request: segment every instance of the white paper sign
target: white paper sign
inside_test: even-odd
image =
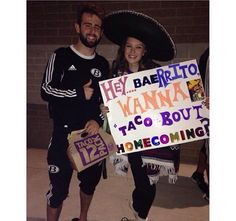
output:
[[[204,139],[209,137],[209,111],[203,103],[205,98],[202,82],[196,60],[167,65],[162,67],[139,72],[99,82],[104,104],[109,107],[108,119],[112,135],[117,145],[117,153],[121,154],[168,146]]]

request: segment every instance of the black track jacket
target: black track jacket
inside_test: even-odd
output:
[[[101,126],[103,122],[102,118],[100,116],[101,112],[99,106],[101,102],[101,96],[98,82],[107,78],[109,71],[109,65],[107,60],[103,57],[97,54],[92,57],[86,57],[80,54],[71,45],[70,47],[57,49],[51,56],[47,64],[43,79],[41,86],[41,95],[42,99],[48,102],[49,112],[50,116],[56,125],[62,125],[67,124],[80,129],[84,128],[87,121],[93,119]],[[83,87],[91,79],[92,83],[91,87],[95,90],[90,100],[86,100],[85,97]]]

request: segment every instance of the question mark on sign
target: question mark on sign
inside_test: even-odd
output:
[[[207,136],[209,136],[209,118],[203,118],[199,121],[202,123],[205,123],[203,124],[206,131]]]

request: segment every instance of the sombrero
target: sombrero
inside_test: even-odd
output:
[[[196,80],[192,80],[188,82],[188,87],[190,90],[200,83],[200,80],[198,79],[194,79]]]
[[[172,39],[164,27],[156,20],[144,14],[135,11],[127,10],[120,10],[109,13],[105,16],[104,21],[104,33],[107,38],[114,43],[120,45],[124,42],[127,37],[134,37],[142,41],[146,45],[149,50],[149,56],[153,59],[161,61],[168,61],[174,58],[176,53],[175,45]]]

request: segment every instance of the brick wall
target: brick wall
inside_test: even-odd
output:
[[[46,105],[34,104],[29,104],[28,102],[27,107],[27,147],[32,147],[41,148],[43,149],[48,147],[49,141],[51,136],[52,128],[52,122],[48,115],[47,107]]]
[[[76,37],[74,29],[74,24],[76,16],[76,10],[77,6],[84,3],[83,1],[27,1],[27,147],[47,148],[52,126],[51,121],[48,116],[46,103],[41,100],[40,95],[40,85],[45,67],[50,54],[58,47],[65,46],[76,42]],[[120,9],[131,9],[145,13],[155,18],[162,24],[163,24],[171,35],[177,47],[177,57],[171,62],[176,62],[199,58],[200,54],[208,47],[209,37],[209,1],[96,1],[96,4],[100,5],[108,12]],[[196,162],[199,149],[198,141],[193,143],[185,144],[181,154],[181,159],[185,162]],[[113,60],[118,47],[110,42],[104,37],[97,49],[98,52],[107,58],[110,62]]]
[[[171,35],[176,43],[189,43],[208,42],[209,38],[208,27],[209,29],[209,1],[96,1],[96,4],[101,5],[107,13],[119,9],[133,9],[147,14],[157,19],[160,23],[164,25]],[[28,44],[66,44],[77,41],[74,29],[74,24],[76,17],[76,10],[77,6],[84,3],[83,1],[27,1],[27,32]],[[102,42],[102,44],[108,42],[105,37]]]

